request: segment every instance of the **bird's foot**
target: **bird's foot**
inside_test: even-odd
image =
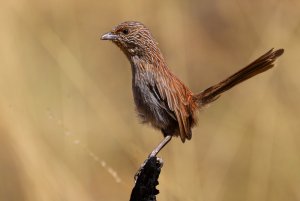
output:
[[[139,169],[134,176],[134,178],[135,182],[136,182],[141,173],[145,166],[148,162],[150,158],[155,157],[156,156],[149,156],[142,164]],[[163,162],[162,158],[157,157],[157,159],[161,165],[161,167],[163,166]]]

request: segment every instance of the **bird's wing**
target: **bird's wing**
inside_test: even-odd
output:
[[[159,105],[160,105],[160,107],[164,109],[168,114],[168,115],[176,121],[177,121],[177,119],[173,110],[170,109],[167,102],[165,98],[162,97],[160,91],[158,89],[157,84],[154,84],[149,86],[150,90],[157,100]]]
[[[191,92],[182,82],[168,71],[164,70],[158,72],[155,80],[158,93],[163,102],[172,112],[175,116],[178,123],[180,133],[180,137],[183,142],[187,139],[191,139],[192,135],[190,118],[189,118],[192,114],[192,110],[191,106],[192,100],[188,100],[193,97]]]

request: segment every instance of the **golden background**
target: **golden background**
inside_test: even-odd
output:
[[[275,68],[242,84],[224,95],[216,102],[200,112],[198,127],[193,130],[193,139],[183,144],[176,138],[160,153],[165,162],[160,179],[158,200],[213,201],[265,201],[300,200],[300,81],[299,77],[300,49],[300,0],[212,1],[208,0],[196,1],[136,1],[82,1],[63,1],[13,0],[1,2],[0,15],[0,184],[0,201],[57,201],[128,200],[133,186],[133,175],[148,154],[162,138],[160,132],[139,123],[135,115],[131,89],[131,75],[129,63],[121,51],[110,42],[100,40],[100,36],[122,21],[131,20],[141,21],[149,27],[158,42],[172,71],[195,92],[200,91],[233,73],[273,47],[286,49]]]

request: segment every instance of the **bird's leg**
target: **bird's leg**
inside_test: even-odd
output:
[[[145,165],[151,157],[156,157],[156,156],[163,148],[165,146],[171,141],[172,137],[171,135],[167,135],[159,144],[149,155],[148,157],[141,166],[137,172],[134,177],[135,181],[136,181],[141,171],[144,167]]]
[[[167,135],[160,143],[150,154],[151,155],[149,155],[147,160],[152,157],[156,156],[161,150],[161,148],[162,150],[164,146],[168,144],[172,138],[172,137],[171,135]]]

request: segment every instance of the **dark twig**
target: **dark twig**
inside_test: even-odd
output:
[[[138,174],[136,182],[131,194],[130,201],[156,201],[156,195],[160,192],[155,187],[159,184],[158,179],[163,163],[162,160],[156,157],[151,157],[146,163],[142,169],[141,169],[139,174]]]

